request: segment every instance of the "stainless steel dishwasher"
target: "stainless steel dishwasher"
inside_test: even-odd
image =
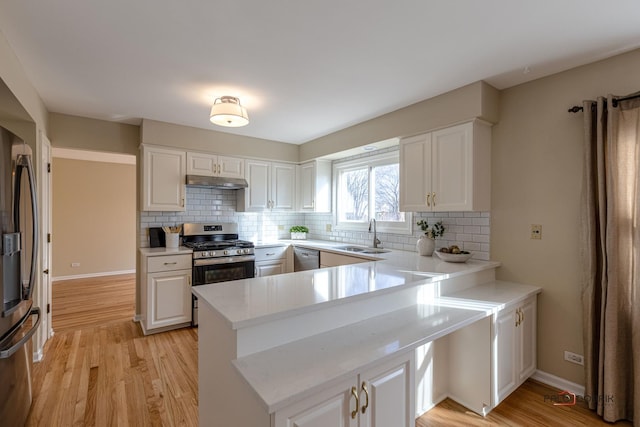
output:
[[[294,247],[294,272],[316,269],[320,268],[320,251],[316,250],[296,247]]]

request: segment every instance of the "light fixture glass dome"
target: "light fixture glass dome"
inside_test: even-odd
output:
[[[249,123],[247,111],[240,103],[238,98],[230,96],[223,96],[216,99],[211,109],[210,117],[210,121],[214,124],[227,127],[239,127],[247,125]]]

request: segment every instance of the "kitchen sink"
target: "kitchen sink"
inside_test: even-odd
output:
[[[336,247],[336,249],[353,252],[362,252],[368,249],[364,247],[354,246],[343,246],[341,247]]]
[[[385,253],[390,251],[380,248],[373,248],[357,246],[343,246],[339,247],[336,247],[336,249],[352,252],[367,254]]]
[[[368,248],[361,252],[367,254],[386,253],[391,251],[380,248]]]

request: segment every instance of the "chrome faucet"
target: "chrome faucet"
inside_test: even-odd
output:
[[[373,226],[373,234],[374,232],[373,239],[373,248],[378,248],[378,246],[382,243],[377,237],[376,220],[372,218],[369,224],[369,233],[371,233],[372,229],[372,224]]]

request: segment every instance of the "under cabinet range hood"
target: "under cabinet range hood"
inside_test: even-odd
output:
[[[245,179],[213,176],[186,175],[186,185],[190,186],[223,189],[240,189],[248,187],[248,183]]]

